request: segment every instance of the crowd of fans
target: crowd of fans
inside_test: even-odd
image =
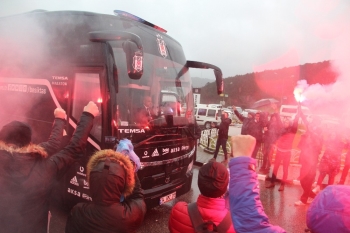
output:
[[[307,225],[311,232],[350,232],[350,186],[333,185],[335,175],[339,172],[341,152],[349,147],[349,143],[342,140],[333,133],[324,142],[318,120],[309,122],[299,109],[298,113],[293,122],[287,121],[282,123],[277,111],[269,117],[261,113],[244,117],[233,108],[235,113],[243,122],[242,135],[231,137],[232,153],[230,160],[225,152],[226,163],[218,163],[213,159],[199,169],[198,178],[198,187],[201,193],[195,203],[178,202],[172,209],[169,219],[169,232],[286,232],[282,227],[271,225],[260,200],[259,187],[257,179],[257,153],[262,143],[266,144],[261,169],[265,171],[270,169],[273,151],[276,151],[274,167],[268,188],[275,186],[279,164],[283,161],[283,177],[279,191],[283,191],[288,175],[288,167],[291,155],[292,143],[300,117],[306,127],[299,144],[301,169],[300,178],[303,193],[296,205],[305,205],[311,203],[307,213]],[[3,127],[0,131],[0,222],[0,232],[48,232],[49,199],[52,188],[52,180],[61,175],[83,154],[89,133],[93,125],[93,118],[99,114],[99,109],[92,101],[85,106],[76,129],[68,145],[58,152],[59,145],[62,138],[66,112],[62,109],[55,109],[55,119],[50,137],[47,142],[36,145],[31,143],[31,128],[23,122],[13,121]],[[140,167],[140,159],[135,153],[131,141],[125,139],[120,141],[115,150],[101,150],[92,155],[87,166],[87,175],[93,202],[76,204],[71,211],[66,222],[66,232],[136,232],[142,223],[147,210],[137,172]],[[228,121],[223,117],[223,126],[218,129],[224,132],[221,139],[226,143],[218,143],[217,148],[226,145]],[[339,184],[344,184],[349,167],[349,152],[346,156],[345,166]],[[324,150],[319,165],[320,173],[316,187],[312,189],[318,165],[318,158],[324,146]],[[329,178],[327,187],[322,190],[322,182],[327,174]]]
[[[277,174],[281,162],[283,166],[283,174],[279,191],[283,191],[285,183],[288,177],[288,171],[297,131],[300,123],[303,128],[299,142],[296,148],[300,151],[299,162],[301,166],[299,179],[304,192],[300,200],[296,201],[295,206],[309,204],[319,191],[324,187],[323,182],[324,178],[328,175],[328,185],[333,185],[335,182],[335,176],[339,173],[341,165],[341,156],[344,150],[346,152],[343,171],[340,179],[336,184],[344,184],[347,177],[350,165],[350,157],[348,132],[344,130],[332,129],[326,132],[322,128],[322,123],[320,118],[316,116],[312,117],[311,119],[304,115],[299,104],[298,111],[293,120],[286,118],[282,119],[278,112],[277,104],[270,105],[274,112],[273,114],[263,113],[249,114],[247,118],[243,118],[233,105],[234,112],[238,118],[242,120],[242,135],[252,135],[256,140],[262,154],[262,164],[258,172],[269,175],[273,156],[274,155],[273,169],[269,178],[270,182],[265,188],[273,188],[277,179]],[[257,114],[266,116],[260,123],[253,126],[252,122],[259,123],[256,119]],[[313,188],[317,172],[317,167],[319,171],[316,186]],[[252,157],[256,158],[255,149]],[[257,132],[261,133],[257,137]]]

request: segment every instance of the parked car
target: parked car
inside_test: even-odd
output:
[[[211,124],[214,123],[215,125],[220,124],[221,120],[221,116],[222,108],[210,107],[208,105],[204,105],[200,104],[202,105],[197,105],[195,108],[195,114],[196,120],[198,125],[205,128],[205,129],[209,129],[211,128]]]
[[[290,120],[294,120],[296,114],[298,109],[298,105],[282,105],[280,108],[280,117],[282,121],[286,120],[286,119]],[[311,113],[310,109],[304,106],[301,106],[301,110],[306,117],[308,117],[312,114]]]
[[[222,108],[224,107],[220,104],[208,104],[208,107],[217,108]]]

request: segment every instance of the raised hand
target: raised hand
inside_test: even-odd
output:
[[[244,156],[249,157],[251,156],[254,149],[256,143],[256,139],[253,137],[249,135],[239,135],[235,136],[232,136],[231,139],[232,145],[233,157],[237,157]]]
[[[97,105],[92,101],[91,101],[85,106],[83,111],[85,112],[89,112],[90,113],[95,117],[99,114],[99,110]]]
[[[57,108],[54,110],[54,114],[55,118],[66,119],[67,116],[65,110],[64,110],[61,108]]]

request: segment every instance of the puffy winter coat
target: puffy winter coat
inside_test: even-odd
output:
[[[200,213],[204,221],[213,220],[214,224],[218,225],[226,215],[228,210],[226,204],[226,200],[222,198],[212,198],[206,197],[200,194],[197,200],[197,205]],[[178,202],[172,209],[169,220],[169,229],[171,233],[193,233],[195,232],[192,225],[190,217],[188,211],[188,204],[184,202]],[[235,231],[232,225],[227,232],[235,232]]]
[[[341,233],[350,232],[350,187],[341,185],[331,185],[328,186],[318,194],[310,205],[307,212],[306,221],[308,228],[314,233],[325,233],[334,232]]]
[[[0,232],[14,232],[43,233],[47,231],[49,204],[49,199],[54,179],[78,158],[86,144],[87,138],[93,124],[93,116],[89,113],[83,113],[81,119],[73,136],[69,144],[59,152],[48,158],[48,154],[44,148],[38,145],[29,144],[27,147],[16,149],[3,143],[0,146],[0,185],[1,189],[0,196]],[[54,127],[53,134],[51,134],[50,140],[54,138],[54,134],[62,135],[63,123],[62,121],[58,127]],[[42,145],[50,150],[55,150],[57,145],[52,145],[45,143]]]
[[[111,150],[102,150],[93,155],[89,161],[87,167],[87,174],[89,182],[92,200],[90,203],[80,203],[75,206],[68,217],[66,227],[66,233],[110,233],[114,232],[123,233],[130,233],[135,232],[140,226],[143,221],[146,211],[146,206],[143,197],[143,192],[137,175],[134,171],[133,166],[128,157],[118,152]]]
[[[262,233],[267,233],[274,232],[278,233],[286,231],[278,226],[274,226],[269,223],[268,216],[265,214],[264,209],[260,200],[259,191],[257,180],[257,174],[255,170],[256,160],[249,157],[238,157],[230,160],[229,165],[230,172],[229,193],[230,208],[232,221],[236,231],[242,233],[244,232],[249,233],[255,232]]]

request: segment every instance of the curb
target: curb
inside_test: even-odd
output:
[[[266,181],[270,179],[267,175],[261,174],[258,173],[257,175],[257,179],[260,180]],[[300,180],[287,180],[286,183],[289,184],[300,186]],[[278,179],[275,181],[280,181],[280,179]]]

